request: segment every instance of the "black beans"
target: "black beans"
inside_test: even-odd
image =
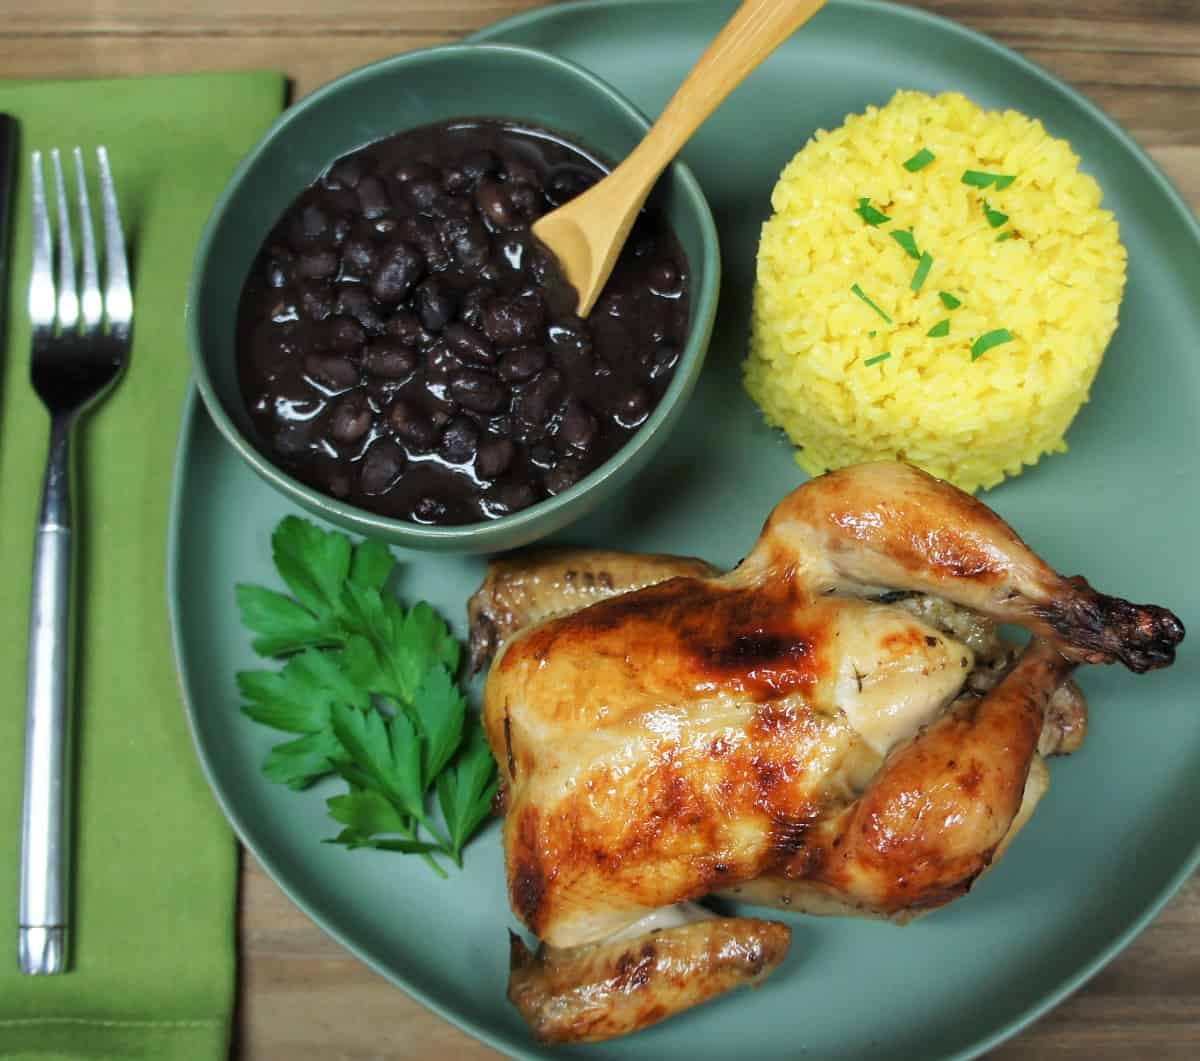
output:
[[[535,502],[536,496],[532,486],[526,482],[516,482],[501,485],[495,488],[487,495],[498,515],[513,513],[527,508]]]
[[[387,334],[399,340],[402,344],[417,348],[426,348],[436,340],[436,336],[426,328],[415,314],[407,310],[401,310],[388,319],[384,328]]]
[[[435,168],[424,161],[415,160],[406,160],[399,164],[393,171],[393,177],[399,183],[404,183],[420,179],[432,179],[436,172]]]
[[[455,311],[454,298],[433,278],[423,281],[417,288],[415,302],[417,313],[423,326],[431,332],[440,332],[453,316]]]
[[[331,410],[329,417],[329,433],[336,441],[348,444],[356,442],[364,436],[373,422],[373,414],[363,393],[351,392],[338,400]]]
[[[389,409],[387,415],[388,423],[399,438],[417,450],[429,450],[434,444],[437,437],[437,430],[431,419],[415,402],[399,398]]]
[[[444,339],[448,347],[462,359],[483,364],[492,364],[496,359],[494,348],[486,336],[463,323],[455,322],[446,326],[443,332]]]
[[[360,181],[363,174],[363,164],[351,156],[338,162],[328,170],[322,182],[326,187],[332,190],[347,189],[354,189]]]
[[[601,170],[558,140],[489,122],[454,121],[388,138],[336,161],[280,218],[265,243],[244,291],[239,319],[239,371],[248,407],[268,453],[301,480],[352,505],[415,523],[461,523],[506,515],[568,490],[613,454],[651,413],[678,363],[688,320],[686,263],[653,211],[643,212],[633,227],[636,252],[623,253],[599,308],[585,321],[575,314],[577,299],[552,255],[530,232],[535,219],[594,184]]]
[[[487,480],[494,479],[508,469],[514,458],[517,449],[511,438],[503,437],[489,436],[479,446],[476,457],[475,466],[476,474],[481,478]]]
[[[365,279],[374,267],[377,259],[377,254],[374,242],[361,236],[347,239],[342,250],[342,260],[343,268],[361,279]]]
[[[329,317],[333,310],[333,297],[332,292],[328,285],[316,283],[308,283],[301,288],[300,299],[300,310],[309,319],[315,321],[322,321]]]
[[[490,245],[487,233],[483,226],[478,220],[456,217],[449,217],[439,222],[439,234],[444,245],[461,268],[478,270],[488,258],[490,251]]]
[[[449,421],[444,430],[439,447],[439,453],[450,463],[465,463],[474,457],[479,443],[480,431],[475,422],[466,416],[460,415]]]
[[[403,450],[393,442],[385,438],[377,440],[368,450],[361,463],[360,484],[363,492],[369,495],[383,494],[397,482],[405,468],[406,460]]]
[[[577,397],[570,397],[564,404],[557,436],[558,441],[566,446],[585,451],[590,447],[598,431],[598,423],[595,417]]]
[[[546,366],[548,356],[543,348],[532,346],[524,346],[507,350],[501,358],[497,367],[498,375],[507,382],[523,382],[532,378]]]
[[[648,279],[651,289],[656,293],[662,295],[672,295],[678,292],[680,280],[680,274],[678,269],[671,261],[662,261],[654,264],[648,271]]]
[[[552,205],[558,206],[576,197],[597,181],[592,171],[568,164],[557,168],[550,175],[546,188],[547,197]]]
[[[384,183],[377,176],[369,176],[362,179],[358,184],[356,189],[357,195],[364,217],[369,220],[374,220],[381,217],[388,212],[391,206],[390,200]]]
[[[296,258],[293,266],[294,274],[298,277],[308,279],[325,279],[333,277],[337,273],[339,262],[336,251],[324,249],[318,249],[305,252]]]
[[[425,272],[425,262],[419,250],[411,244],[400,242],[385,249],[380,258],[379,265],[371,277],[370,288],[376,300],[383,305],[394,306],[405,297]]]
[[[312,240],[318,240],[330,234],[330,218],[319,206],[310,204],[302,210],[299,221],[302,233],[305,238]]]
[[[494,180],[487,180],[480,183],[475,192],[475,202],[481,214],[498,229],[506,229],[517,223],[520,219],[508,192],[506,185]]]
[[[336,391],[347,389],[356,385],[359,381],[359,372],[356,366],[346,358],[336,355],[308,354],[304,360],[305,372],[324,386]]]
[[[495,292],[490,286],[479,285],[470,289],[460,302],[459,311],[459,317],[469,327],[478,331],[482,331],[486,304]]]
[[[508,399],[508,391],[497,378],[489,373],[474,369],[464,369],[450,381],[450,394],[466,408],[476,412],[493,412],[505,405]]]
[[[429,212],[435,202],[442,192],[438,182],[432,178],[417,177],[406,182],[401,186],[409,203],[418,210],[422,212]]]
[[[331,346],[337,352],[344,355],[354,355],[360,352],[365,342],[365,332],[361,324],[356,320],[346,317],[336,317],[331,321],[330,338]]]
[[[540,297],[532,295],[520,295],[511,297],[495,297],[488,302],[484,316],[484,329],[493,342],[501,346],[517,346],[535,342],[542,338],[545,319],[545,309]]]
[[[578,482],[584,476],[584,467],[578,459],[566,458],[557,463],[554,467],[545,474],[544,481],[547,492],[553,496],[563,492]]]
[[[548,369],[522,388],[517,398],[514,409],[517,416],[528,423],[536,425],[545,424],[555,410],[563,380],[561,373],[554,369]]]
[[[385,379],[396,380],[406,379],[415,371],[418,361],[417,353],[411,348],[389,339],[372,340],[363,359],[363,367],[368,374]]]
[[[335,314],[351,317],[359,322],[364,329],[371,332],[377,332],[382,329],[383,320],[367,290],[355,285],[338,285],[334,307]]]
[[[614,418],[620,426],[630,429],[638,427],[648,418],[651,407],[651,401],[645,390],[641,388],[634,388],[621,395],[614,411]]]

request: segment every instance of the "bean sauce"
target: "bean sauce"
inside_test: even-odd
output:
[[[661,215],[648,210],[640,216],[603,294],[586,321],[574,313],[576,297],[551,254],[530,235],[533,221],[592,185],[605,171],[592,155],[544,130],[484,119],[434,124],[378,141],[338,160],[280,217],[255,262],[240,299],[237,342],[240,385],[265,454],[289,474],[329,495],[386,516],[430,524],[464,524],[502,517],[569,488],[613,455],[645,423],[670,382],[686,336],[689,314],[687,261]]]

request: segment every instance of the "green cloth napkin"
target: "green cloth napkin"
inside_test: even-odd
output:
[[[199,769],[183,712],[169,637],[165,583],[166,532],[176,436],[190,369],[182,320],[193,254],[204,220],[237,162],[280,111],[285,79],[272,72],[141,79],[27,83],[0,80],[0,108],[21,120],[21,183],[15,210],[8,340],[0,349],[0,675],[0,985],[0,1058],[220,1058],[228,1052],[235,977],[236,846]],[[56,977],[22,977],[15,966],[27,628],[33,536],[47,441],[47,417],[30,386],[26,295],[30,255],[29,150],[100,145],[109,148],[131,255],[135,297],[134,350],[120,386],[78,428],[77,603],[81,634],[76,663],[77,828],[72,972]]]

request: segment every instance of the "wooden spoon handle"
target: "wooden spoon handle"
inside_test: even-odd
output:
[[[785,40],[824,5],[825,0],[745,0],[699,59],[642,142],[629,159],[637,157],[639,166],[657,176],[695,131],[742,81]]]

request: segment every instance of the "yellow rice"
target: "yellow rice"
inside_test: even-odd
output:
[[[1050,137],[1040,122],[1013,111],[989,113],[959,94],[930,95],[902,90],[884,108],[871,107],[831,132],[819,131],[785,168],[772,194],[773,215],[762,227],[745,384],[770,423],[784,429],[797,447],[796,461],[811,474],[869,459],[903,458],[970,491],[992,486],[1048,453],[1065,451],[1064,434],[1084,401],[1114,329],[1124,285],[1126,256],[1112,213],[1101,209],[1101,188],[1079,166],[1067,142]],[[909,289],[917,264],[889,233],[908,229],[934,262],[918,294]],[[1015,175],[1009,187],[980,189],[961,182],[965,170]],[[971,360],[975,339],[1002,328],[1015,337]],[[855,210],[864,196],[893,220],[872,228]],[[902,165],[924,147],[936,157],[914,173]],[[894,321],[888,323],[851,291],[855,284]],[[1010,220],[993,228],[985,214],[985,201]],[[949,336],[931,339],[926,332],[949,319]],[[940,291],[962,300],[956,310],[945,307]],[[891,356],[867,367],[863,362],[886,353]]]

